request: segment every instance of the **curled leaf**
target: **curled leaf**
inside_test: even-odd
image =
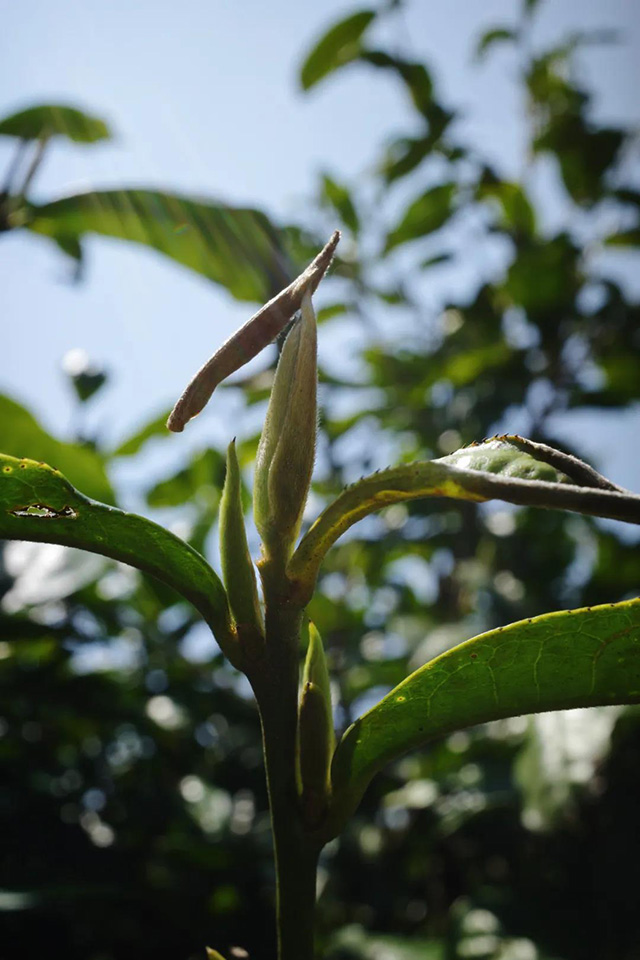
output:
[[[253,358],[277,337],[300,307],[305,293],[313,294],[328,268],[340,238],[340,231],[335,231],[327,244],[300,276],[265,305],[222,345],[193,378],[176,404],[167,421],[167,427],[174,432],[181,432],[188,421],[201,412],[219,383]]]

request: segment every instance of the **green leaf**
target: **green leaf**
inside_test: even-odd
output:
[[[238,300],[265,302],[290,281],[293,272],[282,249],[279,232],[264,214],[254,209],[232,207],[157,191],[133,189],[90,191],[41,205],[29,205],[27,228],[56,240],[60,235],[80,237],[89,232],[139,243],[151,247],[181,264],[224,286]]]
[[[424,64],[392,56],[385,51],[375,50],[363,50],[360,54],[359,59],[375,67],[394,71],[402,80],[408,92],[415,107],[427,120],[431,120],[431,112],[433,105],[433,83],[430,75]]]
[[[233,658],[235,638],[225,591],[218,577],[203,557],[177,537],[158,525],[140,516],[122,511],[87,498],[73,487],[60,471],[46,464],[1,454],[0,459],[0,538],[54,543],[86,550],[132,565],[173,587],[196,607],[210,626],[227,656]]]
[[[430,136],[418,138],[399,138],[395,140],[388,146],[384,160],[381,166],[380,171],[388,184],[412,172],[425,158],[433,148],[433,143]]]
[[[385,249],[385,254],[401,244],[421,238],[433,232],[443,226],[452,215],[454,211],[453,201],[457,190],[456,183],[449,182],[429,189],[417,199],[411,203],[394,229],[388,234]]]
[[[328,175],[324,174],[322,178],[323,198],[327,204],[335,210],[339,215],[343,224],[349,228],[354,235],[358,233],[360,224],[356,209],[350,194],[346,187],[338,183]]]
[[[495,28],[484,33],[480,38],[477,45],[475,53],[475,57],[478,61],[483,58],[491,47],[498,43],[517,40],[517,34],[512,30],[504,28]]]
[[[242,500],[242,484],[234,439],[228,446],[225,483],[220,505],[220,521],[219,525],[220,551],[224,582],[228,595],[232,614],[239,628],[249,628],[256,638],[264,638],[264,624],[259,600],[254,566],[248,548]]]
[[[147,492],[147,503],[153,507],[175,507],[196,498],[209,504],[217,504],[223,484],[224,472],[224,458],[218,450],[209,448],[195,453],[188,465],[169,477],[158,482]]]
[[[529,236],[534,236],[536,229],[536,221],[535,212],[523,188],[520,184],[499,180],[488,168],[484,173],[477,189],[477,195],[480,200],[488,199],[497,206],[500,214],[501,225],[509,230]]]
[[[79,143],[92,143],[110,138],[111,134],[107,125],[103,120],[72,107],[64,105],[49,104],[31,107],[0,120],[0,136],[4,135],[27,139],[36,139],[53,136],[62,136]]]
[[[10,398],[0,395],[0,449],[13,456],[25,455],[31,459],[55,464],[63,472],[76,484],[86,490],[88,495],[108,503],[114,503],[114,494],[105,470],[105,465],[101,456],[90,447],[60,441],[46,432],[29,411]]]
[[[586,464],[564,453],[517,436],[502,436],[475,444],[437,460],[407,464],[375,473],[346,488],[338,498],[325,509],[301,540],[288,565],[288,574],[300,596],[305,599],[311,596],[320,565],[328,550],[345,531],[362,518],[391,504],[435,496],[479,502],[495,498],[518,504],[570,510],[598,516],[617,518],[640,524],[640,496],[625,493]]]
[[[555,318],[556,311],[570,309],[579,288],[581,280],[579,269],[579,250],[565,233],[543,241],[530,241],[519,249],[517,257],[510,266],[505,284],[505,290],[515,303],[532,314],[550,314]]]
[[[147,441],[155,437],[167,438],[171,435],[166,426],[167,418],[171,410],[168,409],[144,425],[125,440],[112,452],[111,456],[118,457],[123,457],[135,455],[145,445]]]
[[[599,705],[640,702],[640,598],[625,602],[577,610],[552,613],[487,632],[446,652],[411,675],[347,730],[336,750],[332,771],[336,809],[353,811],[372,776],[389,762],[409,750],[455,730],[496,719],[537,712]]]
[[[329,74],[356,59],[360,53],[362,36],[377,14],[372,9],[363,9],[336,23],[316,44],[307,56],[300,70],[300,81],[303,90],[308,90]]]
[[[607,236],[603,242],[607,245],[612,246],[636,246],[640,245],[640,227],[623,231]]]

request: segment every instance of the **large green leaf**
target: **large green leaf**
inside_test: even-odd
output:
[[[621,490],[586,464],[562,452],[517,436],[502,436],[469,446],[437,460],[407,464],[375,473],[346,488],[339,497],[324,510],[300,542],[289,563],[288,570],[294,592],[304,599],[310,597],[321,562],[331,545],[358,520],[391,504],[429,497],[443,497],[480,502],[492,499],[500,499],[517,504],[568,510],[640,524],[640,497]]]
[[[294,273],[283,251],[278,231],[262,212],[247,208],[237,208],[157,191],[137,189],[90,191],[41,205],[29,205],[26,227],[57,240],[62,235],[66,237],[94,233],[145,244],[227,288],[236,299],[261,302],[268,300],[292,279]]]
[[[536,712],[600,705],[640,702],[640,598],[624,602],[577,610],[552,613],[487,632],[444,653],[412,674],[348,729],[339,744],[334,757],[332,773],[336,810],[341,818],[357,804],[372,776],[390,761],[409,750],[452,731],[491,720]]]
[[[0,459],[0,538],[54,543],[90,551],[130,564],[168,584],[193,603],[210,626],[225,653],[233,659],[235,639],[225,591],[218,577],[203,557],[177,537],[158,525],[140,516],[124,512],[89,499],[75,489],[58,469],[29,459],[19,459],[1,454]]]
[[[361,49],[361,39],[365,31],[375,17],[375,10],[365,9],[353,14],[336,24],[320,39],[307,56],[300,70],[300,81],[303,89],[308,90],[326,76],[341,67],[357,58]]]
[[[70,106],[55,104],[48,104],[30,107],[0,120],[0,134],[25,139],[38,139],[43,137],[62,136],[79,143],[91,143],[111,138],[109,128],[103,120]]]
[[[12,456],[26,456],[37,461],[43,461],[54,464],[76,485],[86,491],[89,496],[108,503],[114,502],[113,490],[106,474],[103,458],[94,450],[86,446],[60,441],[46,432],[29,411],[10,398],[0,395],[0,450]]]

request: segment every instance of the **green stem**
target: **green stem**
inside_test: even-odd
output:
[[[296,776],[296,740],[297,732],[300,613],[287,612],[283,604],[276,602],[266,613],[266,643],[260,663],[255,662],[249,672],[260,710],[276,866],[277,904],[278,960],[313,960],[316,871],[320,844],[310,838],[302,823]]]

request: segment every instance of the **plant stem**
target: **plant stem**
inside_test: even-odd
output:
[[[312,840],[302,823],[296,775],[296,742],[297,732],[300,612],[289,612],[276,601],[266,610],[266,642],[264,660],[249,671],[260,710],[276,865],[278,960],[313,960],[316,871],[320,845],[316,839]]]

